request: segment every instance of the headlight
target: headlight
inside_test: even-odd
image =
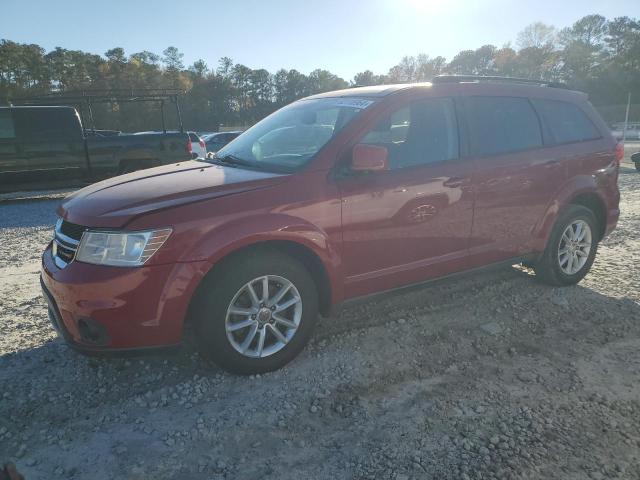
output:
[[[77,261],[94,264],[116,266],[139,266],[144,264],[164,243],[171,233],[172,229],[163,229],[160,230],[123,233],[86,231],[83,235],[75,257]]]

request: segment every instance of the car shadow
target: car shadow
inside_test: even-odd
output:
[[[347,304],[327,318],[321,318],[311,341],[314,350],[328,344],[327,340],[355,331],[365,331],[374,327],[395,322],[402,318],[416,319],[437,334],[438,330],[459,327],[467,331],[499,318],[507,327],[512,320],[508,305],[516,305],[516,311],[541,302],[547,306],[550,315],[566,314],[572,302],[583,305],[596,305],[601,312],[624,312],[628,318],[640,318],[640,306],[632,300],[607,296],[581,285],[559,288],[548,287],[537,282],[532,271],[520,265],[498,267],[473,272],[371,297],[363,301]],[[85,355],[74,350],[59,338],[51,339],[38,346],[3,355],[0,359],[0,381],[10,381],[16,370],[37,368],[38,365],[63,362],[67,368],[80,367],[104,370],[104,376],[115,382],[129,383],[133,372],[140,367],[148,375],[169,370],[173,373],[165,378],[167,386],[197,375],[206,377],[225,373],[198,354],[195,344],[193,331],[187,326],[181,347],[150,352],[115,355]],[[571,317],[585,329],[576,328],[576,332],[587,331],[589,322],[598,320],[598,316],[588,315],[586,311],[583,319],[580,315]],[[439,317],[465,319],[455,321],[455,325],[440,321]],[[36,374],[46,378],[52,373],[45,369]],[[296,369],[294,361],[287,369]],[[572,307],[571,312],[575,313],[576,307]]]

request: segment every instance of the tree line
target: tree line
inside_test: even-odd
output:
[[[359,73],[349,82],[327,70],[317,69],[306,75],[296,70],[281,69],[273,74],[264,69],[252,69],[223,56],[213,68],[200,59],[186,68],[181,51],[169,46],[160,55],[147,51],[126,55],[122,48],[114,48],[101,55],[58,47],[48,52],[36,44],[21,44],[5,39],[0,41],[0,103],[8,103],[20,97],[86,89],[179,88],[186,92],[180,101],[185,127],[198,130],[217,130],[220,126],[252,124],[278,108],[304,96],[351,86],[427,81],[439,74],[501,75],[562,82],[587,93],[608,121],[622,120],[628,91],[637,103],[640,98],[640,22],[637,18],[619,17],[609,20],[600,15],[588,15],[562,30],[539,22],[531,24],[518,34],[515,45],[485,45],[473,50],[462,50],[449,61],[441,56],[431,57],[425,54],[404,57],[385,74],[377,74],[369,70]],[[152,104],[107,104],[94,107],[94,116],[99,127],[133,131],[160,128],[159,113]],[[632,117],[640,117],[640,111],[632,111]]]

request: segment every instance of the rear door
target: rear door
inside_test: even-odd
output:
[[[19,148],[24,159],[24,169],[27,173],[29,182],[41,182],[55,180],[66,180],[84,177],[86,172],[86,158],[84,146],[84,140],[79,119],[75,110],[71,108],[61,107],[26,107],[13,109],[13,115]]]
[[[535,227],[540,222],[549,203],[566,177],[565,168],[551,149],[543,147],[543,138],[540,120],[529,99],[524,97],[484,96],[460,97],[470,155],[475,165],[473,184],[475,195],[474,219],[470,242],[470,263],[472,267],[519,256],[530,251]]]
[[[383,118],[359,142],[387,147],[389,154],[389,170],[367,174],[348,174],[340,179],[339,185],[342,198],[343,240],[343,263],[346,297],[353,297],[412,283],[464,269],[466,265],[467,244],[471,229],[473,209],[471,186],[472,163],[460,158],[455,108],[452,98],[432,98],[401,106]]]

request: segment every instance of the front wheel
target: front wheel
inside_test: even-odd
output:
[[[585,207],[578,205],[570,205],[558,218],[551,234],[545,251],[534,267],[537,276],[542,282],[556,286],[572,285],[578,283],[589,271],[594,261],[598,245],[598,223],[592,211]]]
[[[318,300],[315,282],[302,264],[295,259],[279,252],[278,251],[249,252],[226,263],[206,279],[199,292],[199,297],[194,310],[195,324],[200,351],[224,369],[232,373],[247,374],[263,373],[280,368],[292,360],[304,347],[311,335],[318,313]]]

